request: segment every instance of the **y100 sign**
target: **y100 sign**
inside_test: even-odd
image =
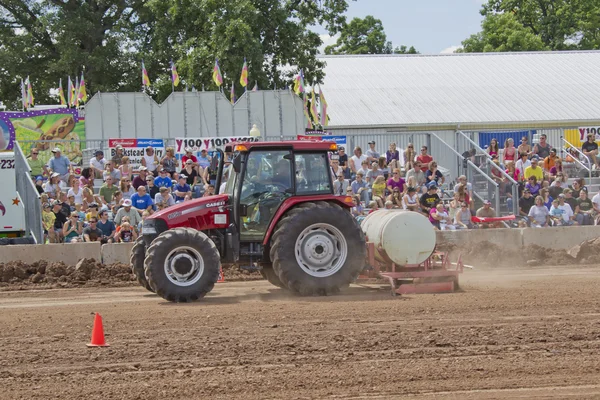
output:
[[[587,135],[592,133],[595,137],[596,141],[600,140],[600,127],[596,126],[598,127],[579,127],[578,129],[580,140],[583,142],[587,141]]]
[[[215,148],[219,148],[223,149],[227,144],[238,142],[256,142],[260,141],[260,137],[243,136],[245,137],[217,137],[195,138],[176,138],[176,152],[181,154],[185,153],[185,148],[190,147],[194,154],[203,150],[210,150]]]

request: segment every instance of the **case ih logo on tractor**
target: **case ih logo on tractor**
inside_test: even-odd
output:
[[[384,211],[371,214],[362,225],[375,228],[370,238],[374,243],[367,243],[363,231],[351,215],[352,198],[334,195],[329,163],[328,152],[337,150],[337,144],[328,142],[290,141],[286,142],[253,142],[228,145],[224,151],[234,153],[233,161],[225,166],[223,152],[219,150],[211,168],[217,170],[216,189],[226,179],[225,192],[175,205],[152,215],[143,222],[142,234],[131,250],[131,264],[138,281],[147,289],[170,301],[185,302],[200,299],[212,290],[218,279],[221,264],[257,265],[266,279],[274,285],[302,295],[325,295],[337,293],[355,280],[368,261],[373,266],[420,264],[428,260],[435,246],[435,233],[427,218],[417,213],[403,212],[388,214]],[[436,279],[445,278],[444,287],[435,282],[437,290],[454,288],[457,271],[438,271]],[[391,245],[376,233],[402,226],[393,232],[396,243]],[[387,275],[395,289],[395,279],[402,277],[406,281],[407,273],[401,276]]]

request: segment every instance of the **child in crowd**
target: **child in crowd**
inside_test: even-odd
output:
[[[42,207],[42,223],[44,231],[44,242],[56,243],[56,237],[54,229],[54,225],[56,217],[54,213],[52,212],[50,204],[46,202]]]
[[[120,243],[129,243],[134,241],[137,239],[137,235],[135,231],[129,222],[123,222],[121,225],[119,230],[115,236],[115,239]]]
[[[85,224],[86,219],[86,215],[84,211],[82,209],[82,204],[80,203],[76,203],[75,206],[75,210],[74,210],[77,214],[80,222]]]

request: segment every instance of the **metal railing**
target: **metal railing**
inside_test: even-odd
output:
[[[40,196],[31,178],[31,171],[25,155],[19,143],[15,142],[14,150],[15,160],[16,188],[24,207],[25,213],[26,236],[32,236],[35,240],[37,244],[44,244],[44,237],[42,221],[42,210]]]
[[[589,178],[588,184],[591,185],[592,183],[592,164],[590,158],[587,156],[580,150],[575,146],[573,145],[563,137],[561,135],[561,140],[569,146],[569,147],[574,149],[579,154],[587,161],[588,166],[587,166],[578,159],[573,157],[573,160],[588,172],[588,180]],[[566,152],[566,150],[561,148],[561,152]]]

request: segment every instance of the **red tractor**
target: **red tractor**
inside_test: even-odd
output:
[[[221,264],[257,265],[266,279],[274,285],[302,295],[324,295],[336,293],[353,282],[365,265],[366,255],[365,236],[349,211],[352,201],[350,197],[334,195],[328,153],[337,150],[337,146],[329,142],[257,142],[232,145],[225,148],[226,155],[218,149],[218,158],[216,185],[218,194],[181,203],[155,213],[144,221],[141,235],[132,249],[131,262],[133,270],[140,284],[169,301],[186,302],[201,298],[211,291],[218,278]],[[222,181],[227,181],[222,194],[218,192]]]

